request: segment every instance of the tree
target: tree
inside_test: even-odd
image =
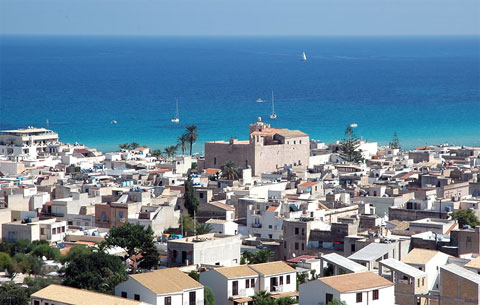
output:
[[[10,282],[0,286],[0,304],[17,305],[25,305],[29,304],[29,299],[25,290],[17,286],[12,282]]]
[[[66,255],[62,255],[59,259],[61,263],[65,263],[74,259],[75,257],[83,255],[87,255],[91,253],[92,249],[86,246],[80,245],[74,245],[76,246],[72,246]]]
[[[52,284],[60,284],[62,283],[58,280],[49,278],[37,277],[27,277],[24,279],[24,283],[29,287],[26,289],[26,293],[28,298],[34,293]]]
[[[473,228],[480,225],[480,222],[478,218],[475,214],[473,210],[459,210],[455,212],[453,212],[449,215],[451,215],[453,219],[457,220],[460,227],[463,228],[464,225],[468,225]]]
[[[197,223],[196,228],[196,234],[200,235],[210,233],[213,229],[211,225],[207,223]]]
[[[197,281],[201,280],[200,279],[200,276],[198,272],[194,270],[190,271],[188,275],[193,279]]]
[[[204,305],[216,305],[216,303],[215,296],[213,292],[210,288],[205,286],[204,289]]]
[[[97,251],[87,254],[81,254],[74,257],[69,261],[65,270],[64,284],[76,288],[92,290],[104,293],[113,294],[115,286],[128,279],[127,278],[125,267],[120,257],[107,254],[101,251]]]
[[[180,225],[183,229],[183,234],[187,236],[189,235],[193,235],[194,233],[194,222],[192,218],[188,215],[181,214],[179,221]]]
[[[133,150],[134,150],[140,147],[140,143],[139,145],[137,142],[133,142],[129,144],[130,149]]]
[[[177,137],[178,144],[180,147],[182,151],[182,155],[186,155],[185,154],[186,147],[189,142],[190,137],[189,134],[185,133],[180,136]]]
[[[394,132],[393,138],[391,142],[389,143],[389,147],[392,149],[399,149],[401,148],[399,140],[397,134],[397,132]]]
[[[17,253],[13,258],[12,264],[10,265],[9,270],[10,273],[14,274],[19,272],[31,274],[39,274],[41,271],[42,263],[40,259],[34,256],[21,253]]]
[[[124,144],[120,144],[118,145],[120,149],[124,150],[128,150],[130,149],[130,145],[127,143],[122,143]]]
[[[340,156],[344,161],[351,162],[356,162],[363,161],[363,157],[361,153],[358,149],[360,142],[356,136],[351,126],[348,126],[345,131],[345,136],[340,146]]]
[[[264,263],[269,262],[273,259],[274,255],[274,253],[270,250],[265,248],[256,251],[250,263],[256,264],[260,263]]]
[[[187,209],[190,215],[193,215],[197,210],[199,203],[199,201],[194,192],[193,185],[191,178],[191,176],[189,176],[187,180],[185,182],[184,205]]]
[[[186,127],[187,131],[186,133],[188,136],[188,141],[190,144],[190,155],[192,155],[193,145],[193,143],[195,143],[198,137],[197,128],[197,126],[195,125],[191,125]]]
[[[129,257],[136,256],[141,253],[141,259],[136,263],[139,263],[139,268],[150,269],[158,265],[160,257],[158,252],[154,244],[153,232],[150,226],[145,229],[142,225],[128,223],[122,226],[113,228],[109,231],[109,235],[105,238],[105,245],[108,247],[112,247],[117,246],[123,248],[128,253]]]
[[[158,159],[160,158],[158,157],[162,157],[162,151],[157,149],[155,151],[154,149],[151,153],[151,155]]]
[[[178,146],[176,145],[173,145],[166,147],[164,150],[165,155],[169,158],[173,158],[175,155],[178,148]]]
[[[328,305],[346,305],[348,304],[344,301],[341,301],[337,299],[334,299],[327,304]]]
[[[12,263],[12,260],[9,254],[8,253],[0,252],[0,270],[4,270],[9,268]]]
[[[270,293],[264,290],[258,292],[252,297],[254,305],[273,305],[274,303]]]
[[[240,264],[247,264],[253,261],[255,256],[255,254],[249,251],[246,251],[242,253],[241,257]]]
[[[47,244],[40,244],[33,249],[31,253],[33,255],[41,258],[44,256],[48,259],[52,259],[56,260],[59,258],[60,254],[60,250],[51,246]]]
[[[281,297],[276,300],[275,305],[289,305],[298,303],[296,301],[296,300],[291,297]]]
[[[238,179],[238,167],[231,161],[227,161],[226,163],[222,165],[220,169],[221,169],[222,173],[222,177],[228,180],[234,180]]]

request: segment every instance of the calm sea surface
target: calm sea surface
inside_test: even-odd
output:
[[[200,138],[194,149],[201,153],[204,141],[248,137],[248,125],[260,116],[277,127],[305,130],[312,138],[330,142],[341,138],[347,124],[358,123],[357,135],[386,145],[396,130],[404,148],[440,143],[480,145],[480,37],[304,37],[300,38],[276,37],[238,38],[176,37],[28,37],[2,36],[0,40],[0,129],[23,127],[27,125],[44,126],[47,119],[63,141],[83,143],[104,150],[115,150],[119,143],[135,141],[158,149],[174,143],[187,125],[198,124]],[[274,90],[278,120],[272,121],[268,117],[271,111],[270,95]],[[179,99],[180,123],[174,124],[169,121],[175,115],[175,98]],[[308,62],[300,61],[302,51],[306,51]],[[264,99],[265,103],[255,103],[258,98]]]

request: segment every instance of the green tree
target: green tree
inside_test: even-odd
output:
[[[28,305],[29,303],[29,299],[25,290],[17,286],[12,282],[8,282],[10,283],[2,284],[0,287],[0,304],[11,305]]]
[[[64,283],[65,285],[77,288],[92,290],[104,293],[113,294],[115,286],[128,279],[127,278],[125,267],[120,257],[107,254],[101,251],[97,251],[87,254],[81,254],[72,258],[68,263],[65,269]]]
[[[194,192],[193,185],[191,178],[191,176],[189,176],[187,180],[186,180],[184,184],[185,186],[184,201],[184,205],[187,209],[190,215],[193,215],[197,210],[199,203],[199,201]]]
[[[164,154],[169,158],[173,158],[175,155],[178,148],[178,146],[176,145],[172,145],[167,147],[164,149]]]
[[[185,155],[185,151],[189,142],[190,138],[189,134],[185,133],[180,136],[177,137],[178,144],[182,151],[182,155]]]
[[[128,223],[123,226],[112,228],[105,240],[105,245],[108,247],[112,247],[117,246],[123,248],[128,254],[130,258],[135,255],[141,254],[141,259],[136,263],[139,263],[139,268],[150,269],[158,265],[160,259],[159,254],[154,244],[153,232],[150,226],[145,229],[142,225]]]
[[[40,259],[34,256],[26,254],[21,253],[17,253],[13,258],[13,262],[10,266],[9,271],[11,273],[16,273],[20,272],[30,274],[40,274],[42,265],[42,263]]]
[[[179,222],[182,228],[183,226],[183,234],[186,236],[195,234],[194,233],[194,222],[192,218],[188,215],[181,214],[179,221]]]
[[[264,290],[258,292],[252,297],[254,305],[274,305],[274,301],[272,298],[270,293]]]
[[[158,159],[161,157],[162,157],[162,151],[157,149],[155,151],[154,149],[151,153],[151,155]]]
[[[211,225],[207,223],[197,223],[196,228],[196,234],[200,235],[210,233],[213,229]]]
[[[124,150],[128,150],[130,149],[130,145],[127,143],[122,143],[124,144],[120,144],[118,145],[120,149]]]
[[[34,293],[52,284],[60,284],[62,283],[58,280],[49,278],[37,277],[26,277],[24,280],[24,284],[25,284],[29,287],[26,289],[26,293],[28,298]]]
[[[307,282],[308,278],[308,273],[306,272],[300,272],[302,273],[297,273],[297,290],[299,285],[304,283]]]
[[[200,275],[197,271],[193,270],[191,271],[190,271],[188,275],[193,279],[197,281],[200,281]]]
[[[8,253],[0,252],[0,270],[4,270],[9,268],[12,263],[12,260],[9,254]]]
[[[287,305],[296,304],[297,302],[296,300],[291,297],[281,297],[276,300],[275,305]]]
[[[255,256],[254,252],[246,251],[242,253],[241,257],[240,264],[247,264],[253,261]]]
[[[397,134],[397,132],[394,132],[393,138],[391,142],[389,143],[389,147],[392,149],[399,149],[401,148],[399,140]]]
[[[334,299],[327,304],[328,305],[346,305],[348,304],[344,301],[341,301],[337,299]]]
[[[140,147],[140,143],[139,145],[137,142],[133,142],[129,144],[130,149],[133,150],[134,150]]]
[[[32,251],[31,254],[38,257],[42,258],[44,255],[47,259],[51,259],[56,260],[59,258],[60,254],[60,250],[51,246],[47,244],[39,244],[41,245],[37,245]]]
[[[205,286],[204,289],[204,304],[207,305],[216,305],[216,303],[215,296],[213,292],[210,288]]]
[[[348,126],[345,131],[345,136],[340,146],[340,156],[344,161],[351,162],[356,162],[363,161],[363,158],[361,152],[357,150],[360,145],[360,141],[356,136],[352,127]]]
[[[193,147],[193,143],[195,143],[198,137],[197,128],[197,126],[195,125],[191,125],[186,127],[187,132],[186,133],[188,136],[188,141],[190,144],[190,155],[192,155]]]
[[[222,177],[228,180],[234,180],[238,179],[238,167],[231,161],[227,161],[226,163],[222,165],[220,169],[221,169],[222,173]]]
[[[65,263],[74,259],[74,257],[76,257],[82,255],[87,255],[91,253],[92,249],[86,246],[80,245],[74,245],[76,246],[72,246],[68,252],[64,255],[60,256],[60,258],[59,259],[61,263]]]
[[[256,264],[260,263],[264,263],[272,261],[274,254],[271,250],[265,248],[263,249],[257,250],[254,254],[254,255],[250,263]]]
[[[458,223],[461,228],[465,225],[468,225],[473,228],[480,225],[480,222],[478,218],[475,214],[473,210],[459,210],[451,213],[452,218],[458,221]]]

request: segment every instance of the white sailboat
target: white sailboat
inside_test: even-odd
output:
[[[302,61],[307,61],[306,53],[304,52],[302,52]]]
[[[176,113],[175,117],[171,119],[171,122],[176,123],[180,122],[179,121],[179,117],[178,104],[178,99],[176,99]]]
[[[276,112],[275,114],[274,103],[274,95],[272,90],[272,114],[270,116],[271,119],[276,119],[277,117]]]
[[[260,98],[258,98],[256,102],[259,103],[263,103],[264,101]]]

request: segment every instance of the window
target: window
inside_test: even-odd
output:
[[[236,296],[237,294],[238,296],[238,281],[233,281],[232,284],[232,295]]]
[[[119,211],[119,218],[122,219],[123,219],[123,211]]]
[[[360,292],[361,293],[357,293],[356,296],[356,303],[361,303],[362,301],[362,293]]]
[[[420,287],[420,279],[418,279],[417,284],[418,287]]]
[[[140,300],[140,295],[136,294],[134,294],[134,300]]]
[[[250,281],[250,285],[252,289],[253,288],[255,287],[255,279],[252,278]]]
[[[297,228],[299,227],[295,228],[295,235],[298,235],[299,233],[299,228]]]
[[[247,280],[246,278],[245,283],[246,288],[250,288],[250,282],[248,278]]]
[[[301,244],[302,251],[306,250],[304,248],[304,243]]]
[[[36,300],[34,300],[33,303],[35,305],[40,305],[40,301]]]
[[[196,305],[196,293],[197,292],[193,291],[189,293],[189,305]]]
[[[333,294],[327,293],[326,292],[325,299],[325,303],[328,304],[328,303],[333,301]]]
[[[61,226],[62,232],[63,234],[65,231],[65,226],[63,226],[62,228]]]
[[[203,195],[205,195],[203,193],[199,193],[199,198],[203,199]]]
[[[53,228],[52,230],[52,234],[56,234],[57,232],[56,228]]]
[[[378,300],[379,298],[379,290],[377,289],[375,290],[373,290],[373,300]]]
[[[426,279],[422,278],[422,286],[426,285],[425,284],[425,281],[424,280]]]
[[[295,242],[295,250],[298,250],[299,249],[299,245],[298,242]]]
[[[290,284],[290,275],[287,275],[286,278],[286,284]]]
[[[217,160],[215,156],[214,158],[214,164],[216,165],[217,164]]]
[[[164,305],[171,305],[171,297],[169,296],[167,297],[165,297],[164,301]]]
[[[121,297],[123,298],[127,298],[127,292],[123,291],[121,293]]]
[[[305,230],[306,229],[302,228],[302,235],[305,235]]]
[[[284,248],[286,248],[286,243],[287,245],[286,241],[283,242]]]
[[[106,212],[105,211],[101,212],[101,214],[100,221],[104,222],[106,219]]]
[[[280,276],[279,279],[280,285],[283,285],[284,279],[283,281],[283,276]]]
[[[272,229],[272,225],[269,225],[269,229]]]

